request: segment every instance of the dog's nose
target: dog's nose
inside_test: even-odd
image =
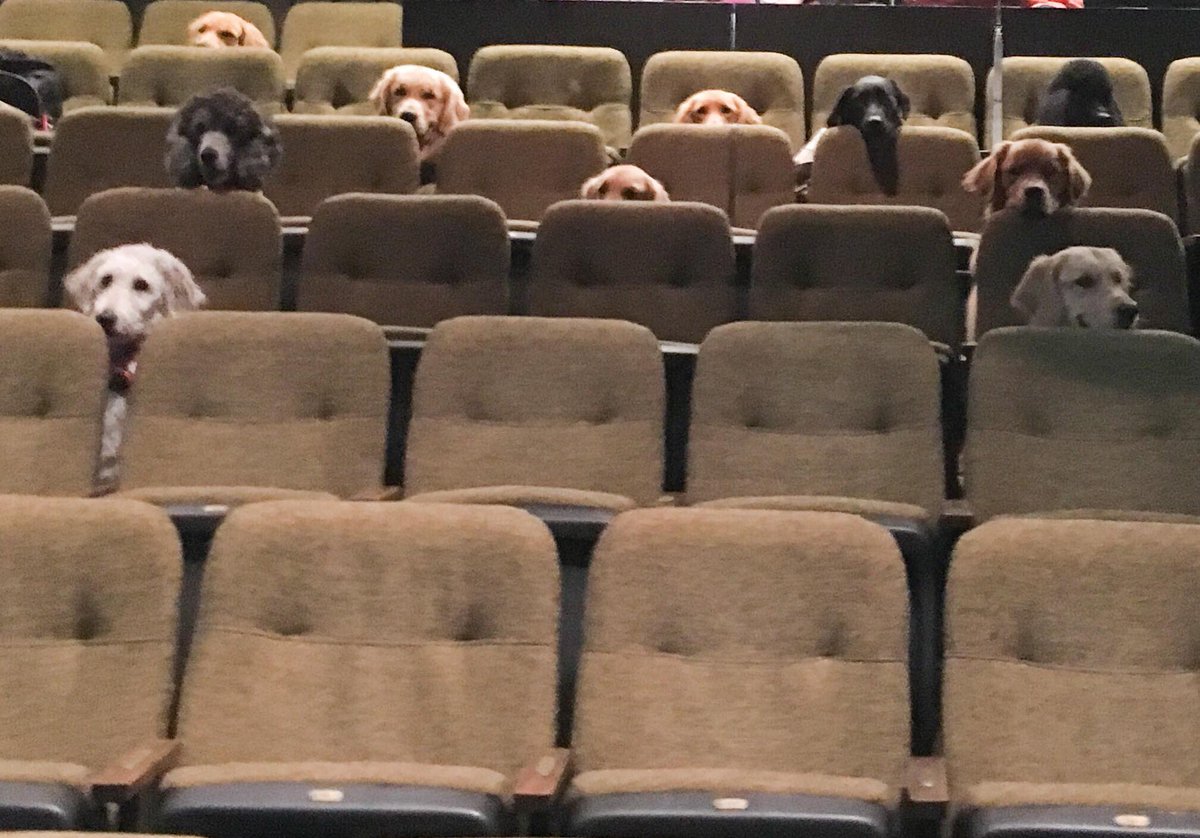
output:
[[[866,133],[880,133],[884,128],[884,120],[882,116],[877,115],[867,116],[863,123],[863,128]]]
[[[1026,187],[1024,194],[1026,201],[1036,201],[1041,202],[1044,198],[1044,190],[1040,187]]]
[[[213,166],[217,163],[218,157],[216,150],[210,147],[208,147],[201,150],[200,154],[200,158],[203,164],[207,166]]]
[[[116,317],[109,313],[102,313],[95,316],[95,319],[102,328],[106,334],[111,334],[116,324]]]
[[[405,112],[400,115],[401,119],[411,124],[415,124],[417,120],[417,114],[410,112]]]
[[[1134,302],[1129,303],[1123,303],[1117,307],[1115,313],[1117,327],[1123,329],[1130,329],[1138,316],[1138,305]]]

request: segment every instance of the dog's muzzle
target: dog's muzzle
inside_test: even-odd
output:
[[[1046,209],[1046,201],[1047,195],[1045,190],[1040,187],[1030,187],[1025,189],[1023,196],[1022,213],[1027,216],[1034,217],[1043,217],[1047,214]]]
[[[1125,303],[1118,306],[1114,313],[1116,327],[1120,329],[1129,329],[1133,328],[1138,318],[1139,311],[1137,303]]]
[[[209,131],[202,136],[198,145],[197,154],[201,165],[207,174],[223,174],[229,167],[231,145],[228,137],[223,132]]]

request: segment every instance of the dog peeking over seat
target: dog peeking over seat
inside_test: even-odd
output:
[[[1137,327],[1138,306],[1131,296],[1132,284],[1132,270],[1117,251],[1111,248],[1072,246],[1051,255],[1042,255],[1033,259],[1011,296],[1011,305],[1028,318],[1028,326],[1072,326],[1101,329],[1129,329]]]
[[[1077,127],[1119,127],[1124,125],[1123,116],[1115,100],[1111,78],[1103,65],[1091,59],[1075,59],[1066,63],[1050,83],[1040,103],[1036,121],[1038,125]]]
[[[100,251],[64,278],[64,288],[78,310],[96,320],[104,330],[107,339],[110,363],[109,383],[96,485],[100,490],[111,490],[117,483],[117,461],[126,409],[126,395],[136,370],[137,355],[146,336],[156,322],[164,318],[200,308],[205,302],[205,296],[187,267],[171,253],[143,243],[126,245]]]
[[[985,215],[1011,207],[1030,217],[1045,217],[1063,207],[1077,204],[1091,186],[1091,177],[1074,156],[1069,146],[1040,139],[1028,139],[1002,142],[992,153],[964,176],[963,186],[968,192],[984,194],[988,199]]]
[[[695,93],[680,103],[672,120],[678,124],[719,125],[739,124],[754,125],[762,124],[761,115],[740,96],[729,91],[710,89]]]
[[[429,161],[440,149],[449,134],[459,123],[468,118],[470,111],[459,84],[446,73],[420,65],[398,65],[385,71],[370,92],[369,99],[379,115],[396,117],[410,123],[416,134],[422,162]]]
[[[660,182],[652,177],[642,169],[634,165],[624,164],[611,167],[600,174],[587,180],[582,186],[580,196],[585,199],[616,201],[642,201],[665,202],[670,200],[669,194]]]
[[[188,43],[193,46],[213,48],[248,47],[271,48],[262,31],[252,23],[233,13],[218,11],[210,11],[193,20],[188,27]]]
[[[185,188],[207,187],[214,190],[261,190],[264,177],[281,161],[282,145],[272,120],[258,112],[249,98],[234,89],[224,88],[209,93],[193,96],[178,111],[167,133],[166,169],[178,186]]]

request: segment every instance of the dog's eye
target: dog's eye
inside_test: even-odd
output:
[[[393,95],[399,97],[403,97],[407,95],[406,86],[399,86],[393,91]]]
[[[149,284],[144,278],[136,278],[132,285],[133,289],[138,292],[145,292],[149,291]]]
[[[632,187],[627,187],[622,190],[622,197],[626,200],[637,200],[639,196],[639,191]]]
[[[208,27],[207,25],[203,25],[199,27],[198,32],[202,34],[208,31]]]
[[[1094,276],[1089,275],[1085,275],[1075,279],[1075,284],[1079,287],[1085,289],[1089,289],[1095,286],[1096,280]]]
[[[236,37],[232,31],[222,31],[218,33],[220,38],[225,39],[233,39]]]
[[[436,94],[431,91],[424,91],[421,95],[422,99],[429,101],[436,99]]]
[[[111,275],[104,275],[100,280],[98,284],[100,289],[106,289],[111,285],[113,278]]]
[[[608,194],[609,188],[609,184],[606,182],[599,187],[598,193],[600,196],[604,196]]]
[[[732,108],[726,105],[721,105],[721,113],[727,115],[732,113]]]

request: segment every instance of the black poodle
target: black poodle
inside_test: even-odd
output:
[[[1039,107],[1036,123],[1041,125],[1079,127],[1117,127],[1125,125],[1123,116],[1114,98],[1112,82],[1104,66],[1091,59],[1074,59],[1065,64],[1049,85]]]
[[[897,144],[900,128],[910,111],[910,100],[894,80],[874,75],[869,75],[861,78],[843,91],[827,119],[827,127],[846,125],[856,127],[862,135],[875,179],[886,195],[896,195],[898,184]]]
[[[167,134],[166,168],[177,184],[185,189],[206,186],[215,190],[260,190],[265,176],[276,166],[282,156],[282,147],[277,130],[271,120],[258,112],[250,99],[236,90],[226,88],[194,96],[179,110]]]

